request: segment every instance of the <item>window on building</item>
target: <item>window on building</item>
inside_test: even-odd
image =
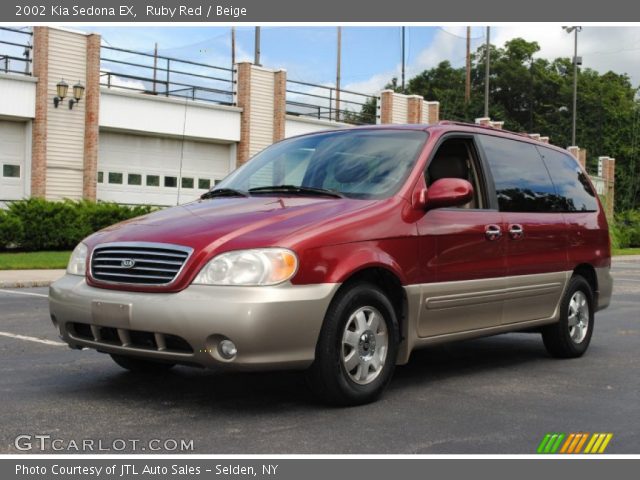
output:
[[[164,186],[170,188],[176,188],[177,186],[177,177],[173,176],[165,176],[164,179]]]
[[[204,190],[209,190],[211,185],[211,181],[208,179],[199,178],[198,181],[198,188]]]
[[[100,171],[98,171],[97,174],[97,182],[99,183],[103,183],[104,181],[104,172]]]
[[[550,174],[554,185],[561,201],[561,209],[565,212],[588,211],[597,211],[597,206],[596,195],[592,188],[587,176],[574,158],[569,155],[544,147],[538,147]]]
[[[146,185],[152,187],[159,187],[160,185],[160,177],[157,175],[147,175],[146,178]]]
[[[191,189],[195,188],[194,187],[194,179],[189,177],[182,177],[181,182],[181,184],[182,188]]]
[[[214,185],[218,185],[222,180],[220,179],[214,179]]]
[[[108,177],[108,183],[113,184],[122,184],[123,182],[123,173],[113,172],[109,172]]]
[[[20,165],[8,164],[4,164],[3,167],[3,177],[10,178],[20,178]]]
[[[557,194],[546,167],[534,144],[509,139],[480,134],[479,138],[484,150],[493,176],[500,211],[511,212],[556,212],[562,210],[562,200]]]
[[[138,174],[128,174],[128,185],[131,185],[138,186],[142,185],[142,175]]]

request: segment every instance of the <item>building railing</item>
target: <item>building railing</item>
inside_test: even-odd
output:
[[[124,49],[103,45],[101,49],[101,85],[110,88],[142,92],[147,94],[170,97],[177,97],[226,105],[234,105],[233,90],[235,80],[233,69],[176,58]]]
[[[32,71],[32,44],[31,46],[32,31],[6,27],[0,27],[0,73],[7,73],[27,75],[31,75]]]
[[[377,96],[331,87],[299,81],[287,80],[286,99],[287,114],[314,118],[319,120],[336,121],[358,125],[363,124],[376,124],[376,116]]]

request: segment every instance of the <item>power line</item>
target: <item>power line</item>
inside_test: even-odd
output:
[[[443,32],[460,39],[465,41],[465,43],[467,38],[465,34],[465,36],[461,36],[454,33],[448,31],[442,27],[439,26],[435,28],[437,28]],[[476,37],[471,37],[470,40],[476,40],[485,38],[485,37],[484,33],[483,35]]]

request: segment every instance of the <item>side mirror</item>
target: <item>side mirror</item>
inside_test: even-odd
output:
[[[473,198],[473,187],[467,180],[455,178],[443,178],[436,181],[430,186],[426,192],[425,204],[425,209],[430,209],[446,207],[454,207],[466,204]]]

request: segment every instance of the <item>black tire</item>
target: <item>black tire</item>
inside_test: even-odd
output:
[[[143,358],[125,356],[117,354],[109,354],[116,364],[125,369],[135,373],[144,373],[149,374],[166,372],[176,365],[171,363],[142,359]]]
[[[576,275],[571,278],[560,305],[560,321],[542,328],[542,338],[547,351],[555,358],[576,358],[582,356],[588,348],[593,333],[594,323],[594,317],[593,292],[588,282],[582,276]],[[580,328],[581,323],[572,328],[579,330],[572,330],[570,323],[570,317],[575,310],[575,306],[580,299],[584,299],[589,312],[580,311],[572,322],[577,318],[581,322],[588,322],[585,329]]]
[[[394,308],[385,294],[372,283],[360,283],[338,293],[332,302],[326,314],[317,345],[314,362],[308,372],[309,383],[314,392],[325,401],[333,405],[349,406],[365,404],[376,400],[387,386],[393,374],[397,355],[399,339],[399,328]],[[364,315],[368,326],[377,323],[378,327],[367,327],[361,335],[358,330],[352,332],[360,341],[357,348],[343,344],[343,337],[351,326],[361,325],[356,319],[364,318],[360,315]],[[356,355],[360,363],[351,372],[347,371],[345,356],[348,349]],[[361,371],[365,371],[365,379],[353,379],[359,376]],[[387,340],[385,347],[384,343],[385,333]]]

